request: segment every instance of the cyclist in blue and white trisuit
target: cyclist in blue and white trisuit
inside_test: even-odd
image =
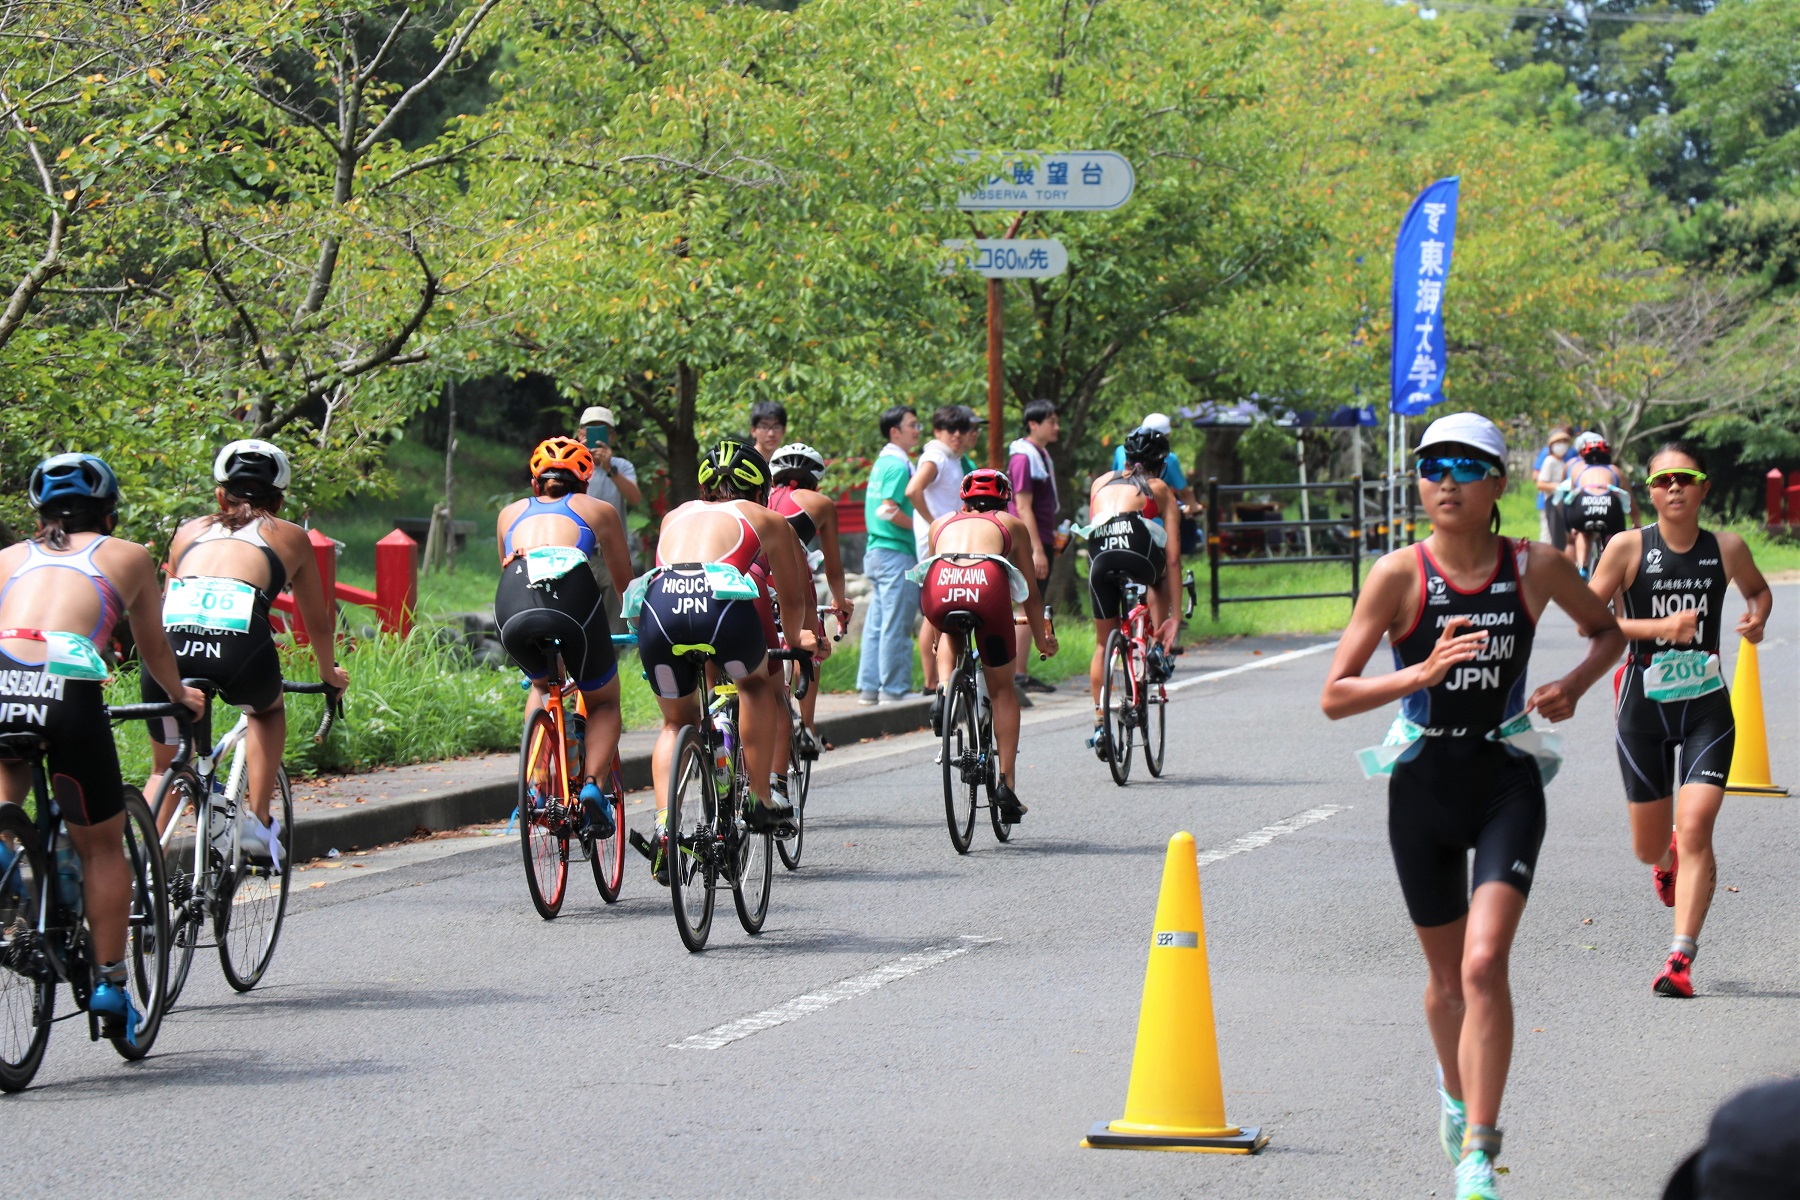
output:
[[[1498,1195],[1494,1160],[1500,1149],[1499,1111],[1512,1050],[1512,1011],[1508,964],[1545,828],[1544,776],[1550,752],[1524,715],[1535,711],[1554,723],[1572,716],[1577,700],[1606,672],[1624,643],[1613,616],[1551,546],[1499,537],[1498,501],[1506,486],[1506,446],[1498,428],[1476,413],[1459,413],[1433,421],[1416,451],[1420,498],[1433,532],[1424,542],[1386,554],[1372,569],[1332,663],[1320,703],[1328,718],[1339,719],[1401,702],[1402,712],[1384,746],[1363,752],[1366,774],[1390,770],[1388,833],[1404,900],[1427,962],[1426,1016],[1439,1063],[1439,1137],[1456,1170],[1457,1200],[1491,1200]],[[1592,638],[1585,658],[1562,678],[1528,691],[1526,674],[1538,620],[1553,601]],[[1395,671],[1366,678],[1361,673],[1385,635],[1395,653]]]
[[[1634,849],[1640,860],[1653,866],[1653,884],[1660,901],[1675,909],[1675,938],[1652,989],[1663,996],[1692,997],[1690,970],[1718,876],[1711,834],[1723,801],[1735,744],[1735,722],[1719,659],[1723,605],[1728,584],[1736,583],[1747,604],[1735,630],[1748,642],[1760,643],[1773,598],[1741,535],[1700,528],[1700,510],[1709,488],[1699,451],[1687,443],[1670,442],[1651,457],[1648,481],[1657,523],[1615,537],[1606,548],[1590,586],[1603,601],[1617,599],[1621,628],[1633,640],[1615,679],[1618,754],[1625,787]]]
[[[615,833],[612,807],[598,782],[609,772],[621,731],[620,686],[605,601],[590,563],[595,554],[601,554],[614,588],[622,595],[630,580],[629,555],[622,521],[614,505],[586,494],[585,489],[594,472],[594,460],[586,446],[560,436],[538,444],[531,457],[532,495],[500,510],[495,534],[502,568],[494,602],[499,639],[511,659],[533,683],[525,714],[528,719],[545,701],[553,665],[545,646],[552,640],[586,707],[580,803],[596,838],[603,841]]]
[[[0,552],[0,733],[34,735],[47,743],[46,765],[50,792],[81,863],[85,915],[97,970],[88,1008],[101,1019],[105,1035],[135,1041],[141,1019],[128,997],[126,947],[133,882],[123,851],[124,785],[102,690],[109,673],[107,649],[117,622],[128,619],[143,670],[197,717],[205,703],[200,691],[182,685],[176,659],[159,619],[161,607],[153,562],[144,547],[110,535],[117,522],[118,482],[112,470],[97,456],[71,453],[48,458],[31,473],[28,498],[38,517],[35,535]],[[31,775],[23,761],[0,758],[0,803],[22,805],[31,793]],[[10,866],[15,852],[0,843],[0,874]]]

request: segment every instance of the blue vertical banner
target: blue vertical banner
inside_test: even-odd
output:
[[[1402,223],[1396,245],[1393,282],[1393,334],[1390,411],[1401,416],[1417,416],[1445,399],[1443,388],[1446,365],[1443,300],[1450,268],[1458,198],[1459,176],[1434,181],[1413,202]]]

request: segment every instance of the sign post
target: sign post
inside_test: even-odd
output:
[[[1027,216],[1033,211],[1102,211],[1121,207],[1135,190],[1135,174],[1128,160],[1109,151],[1015,152],[1003,164],[1002,173],[989,178],[978,190],[959,194],[958,208],[964,211],[1014,211],[1018,214],[1003,239],[978,240],[975,268],[987,278],[989,467],[1005,470],[1002,279],[1007,278],[1049,278],[1067,270],[1067,252],[1055,241],[1032,242],[1023,253],[1010,253],[995,242],[1014,239]],[[967,161],[982,157],[978,151],[964,151],[958,156]]]

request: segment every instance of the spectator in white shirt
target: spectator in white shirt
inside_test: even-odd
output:
[[[918,561],[923,561],[929,554],[929,530],[934,519],[961,508],[960,487],[964,472],[961,456],[972,422],[965,407],[958,405],[945,405],[937,409],[932,417],[933,439],[923,447],[905,494],[913,507],[913,524]],[[926,693],[935,696],[937,692],[937,662],[933,647],[937,634],[928,620],[922,620],[918,638]]]

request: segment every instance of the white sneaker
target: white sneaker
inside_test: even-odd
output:
[[[253,813],[247,812],[240,816],[240,842],[244,853],[248,856],[271,860],[278,875],[281,869],[281,824],[279,818],[273,818],[269,826],[264,826]]]

